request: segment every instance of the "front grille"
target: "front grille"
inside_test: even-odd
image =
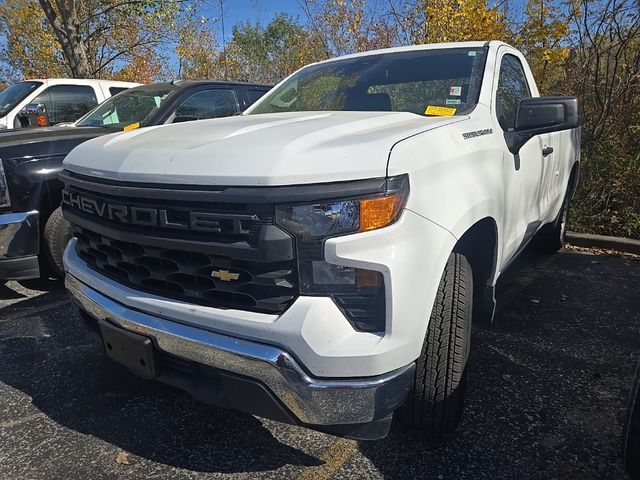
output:
[[[243,201],[242,197],[222,198],[218,192],[200,192],[162,188],[160,195],[157,188],[142,186],[127,190],[127,195],[122,195],[117,186],[85,177],[79,181],[70,176],[63,192],[62,205],[65,217],[74,225],[78,255],[94,270],[136,290],[200,305],[229,309],[239,309],[279,315],[290,306],[299,294],[297,263],[291,236],[276,226],[273,217],[275,206],[269,202]]]
[[[298,296],[297,275],[294,261],[261,262],[237,260],[225,256],[150,246],[113,239],[84,228],[79,228],[76,232],[77,243],[76,250],[79,256],[95,270],[123,284],[142,291],[162,296],[214,307],[241,309],[276,314],[283,312]],[[238,275],[237,279],[227,281],[211,276],[214,271],[223,277],[225,272]]]

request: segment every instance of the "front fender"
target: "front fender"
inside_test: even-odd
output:
[[[4,160],[4,166],[7,176],[13,211],[26,211],[37,210],[45,214],[40,220],[44,220],[48,213],[59,205],[61,198],[62,183],[58,180],[58,175],[62,170],[62,162],[65,155],[59,155],[51,157],[26,159],[16,159]]]

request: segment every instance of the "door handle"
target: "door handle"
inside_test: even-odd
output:
[[[553,153],[554,150],[553,147],[545,147],[542,149],[542,153],[543,157],[546,157]]]

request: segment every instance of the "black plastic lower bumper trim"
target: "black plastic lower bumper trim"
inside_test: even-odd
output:
[[[40,276],[38,256],[32,256],[17,258],[13,258],[0,260],[0,280],[24,280],[36,278]]]

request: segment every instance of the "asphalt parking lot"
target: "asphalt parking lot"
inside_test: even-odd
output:
[[[0,288],[0,479],[199,479],[203,478],[266,479],[388,478],[463,479],[625,479],[619,455],[621,430],[626,397],[640,346],[640,261],[628,257],[596,255],[566,250],[550,258],[528,253],[513,266],[500,283],[496,320],[491,327],[474,326],[467,411],[457,434],[441,438],[424,437],[395,426],[388,438],[375,442],[356,442],[208,406],[171,387],[141,380],[106,359],[99,345],[83,330],[64,291],[56,283],[19,285],[13,281]]]

